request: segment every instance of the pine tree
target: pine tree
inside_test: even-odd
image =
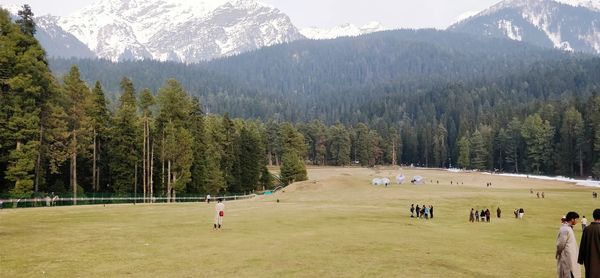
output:
[[[569,107],[564,114],[562,125],[560,132],[561,136],[562,154],[561,162],[565,172],[572,176],[576,175],[575,174],[574,166],[578,163],[581,176],[583,171],[582,163],[583,157],[582,158],[583,149],[583,121],[582,116],[575,107]]]
[[[448,133],[445,127],[440,123],[437,128],[433,139],[434,143],[433,147],[434,161],[435,165],[444,168],[447,159],[448,153],[447,139]]]
[[[471,166],[471,167],[475,169],[482,170],[486,168],[486,163],[488,158],[486,149],[484,144],[483,137],[479,131],[480,130],[476,130],[471,137],[470,140]]]
[[[68,128],[70,140],[69,144],[70,166],[70,183],[73,193],[73,199],[77,197],[79,185],[78,186],[77,168],[78,156],[86,156],[90,148],[93,129],[93,125],[92,120],[88,114],[92,105],[91,93],[85,82],[81,80],[81,76],[77,67],[73,66],[68,74],[64,79],[64,91],[66,102],[65,108],[68,121]],[[76,199],[74,199],[74,204],[76,204]]]
[[[535,173],[541,173],[544,166],[546,166],[552,158],[552,138],[554,133],[554,129],[550,125],[549,121],[543,121],[539,114],[535,114],[527,117],[522,127],[521,132],[524,140],[527,146],[527,156],[532,168],[530,169]]]
[[[283,154],[280,178],[280,179],[283,184],[288,185],[292,183],[307,180],[307,174],[306,169],[304,165],[297,154],[298,153],[292,152],[287,152]]]
[[[394,166],[399,164],[398,162],[402,156],[402,141],[398,132],[396,128],[391,128],[387,130],[385,142],[386,148],[386,161]]]
[[[0,52],[0,114],[0,122],[2,126],[0,134],[0,172],[5,173],[5,180],[11,181],[14,186],[10,186],[12,192],[28,194],[34,191],[34,182],[35,174],[41,172],[36,170],[36,164],[40,166],[42,133],[43,122],[41,118],[42,109],[53,93],[52,87],[54,80],[48,68],[45,53],[33,35],[35,28],[22,31],[20,27],[29,24],[23,20],[22,25],[13,24],[7,12],[1,9],[0,14],[0,44],[3,48]],[[24,17],[28,16],[25,10]]]
[[[106,167],[101,167],[105,155],[104,144],[106,144],[108,140],[108,134],[110,118],[110,112],[108,111],[105,94],[99,81],[96,81],[95,85],[92,91],[92,102],[90,110],[90,115],[92,123],[92,134],[93,138],[92,151],[92,187],[95,193],[96,192],[100,191],[101,169]]]
[[[136,110],[136,99],[134,86],[131,80],[127,78],[123,78],[121,82],[122,94],[120,98],[120,102],[114,115],[111,128],[110,155],[111,153],[110,163],[111,175],[113,179],[113,189],[115,193],[124,194],[134,191],[135,179],[136,176],[135,171],[139,156],[138,133],[138,120]]]
[[[329,129],[328,140],[328,144],[329,156],[333,165],[340,166],[350,165],[350,152],[351,144],[350,135],[346,127],[339,123]]]
[[[36,31],[36,25],[34,19],[34,14],[31,9],[31,7],[27,4],[26,4],[22,6],[22,10],[18,11],[18,13],[19,19],[15,21],[20,27],[22,33],[32,37],[35,35]]]
[[[143,89],[140,95],[139,105],[142,116],[142,147],[142,182],[144,201],[145,203],[147,198],[152,196],[153,190],[151,183],[151,172],[152,174],[151,164],[152,160],[151,155],[152,144],[151,139],[151,125],[152,113],[151,108],[155,103],[152,93],[149,89]]]
[[[468,138],[467,139],[468,134],[467,136],[463,136],[459,141],[458,145],[459,149],[458,166],[461,168],[465,169],[469,169],[471,166],[471,161],[470,142]]]
[[[512,164],[515,173],[519,173],[519,162],[521,158],[521,147],[523,140],[521,130],[521,122],[517,118],[513,118],[509,123],[507,127],[507,136],[508,136],[506,152],[506,159],[507,163]]]
[[[167,190],[167,197],[168,199],[176,197],[176,192],[184,192],[188,183],[191,181],[191,174],[190,170],[192,165],[193,155],[192,147],[193,139],[191,132],[185,128],[181,127],[177,127],[171,122],[166,125],[165,151],[168,164],[168,176],[170,179]]]
[[[241,169],[240,182],[243,191],[252,191],[257,188],[264,160],[262,155],[264,152],[261,146],[259,135],[256,129],[243,126],[240,132],[240,142],[238,158],[239,164]]]
[[[194,138],[192,149],[193,151],[193,161],[191,169],[191,181],[188,192],[201,192],[205,189],[201,186],[206,183],[207,176],[208,176],[206,159],[207,155],[207,144],[206,140],[207,133],[204,118],[204,113],[199,99],[193,97],[192,102],[191,122],[190,129]]]

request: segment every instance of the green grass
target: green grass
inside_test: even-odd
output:
[[[214,204],[194,203],[142,205],[124,205],[10,209],[0,210],[0,277],[67,277],[80,276],[199,277],[203,276],[256,277],[484,277],[555,277],[554,248],[560,217],[571,209],[591,218],[591,211],[600,205],[600,200],[591,198],[592,190],[563,183],[485,175],[420,170],[404,171],[408,177],[418,173],[436,185],[406,185],[380,189],[369,185],[370,180],[378,175],[392,177],[398,171],[343,168],[309,169],[311,181],[291,186],[284,192],[251,200],[226,203],[224,230],[212,231]],[[494,213],[498,204],[504,210],[502,219],[493,218],[492,223],[468,223],[469,208],[490,208]],[[411,203],[435,205],[434,220],[410,219],[408,209]],[[519,207],[526,208],[525,220],[520,221],[513,217],[512,210]],[[547,198],[542,200],[529,193],[529,188],[546,192]],[[464,186],[449,185],[450,180],[461,180]],[[576,238],[580,240],[581,226],[576,226]],[[484,188],[487,181],[493,182],[493,188]]]

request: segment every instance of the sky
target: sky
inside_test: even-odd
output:
[[[476,13],[501,1],[497,0],[262,0],[262,1],[278,8],[289,16],[298,28],[313,27],[328,28],[345,23],[350,23],[358,25],[363,25],[372,21],[377,21],[389,28],[434,28],[443,29],[453,23],[462,15]],[[95,1],[96,0],[0,0],[0,5],[7,4],[18,4],[29,3],[36,15],[43,15],[48,14],[60,16],[67,15]]]

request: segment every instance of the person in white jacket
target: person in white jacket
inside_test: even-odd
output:
[[[577,223],[577,219],[579,219],[579,215],[575,212],[568,212],[565,218],[566,221],[562,224],[557,237],[556,246],[557,272],[559,278],[568,278],[572,277],[577,278],[581,278],[581,272],[579,264],[577,263],[578,251],[578,246],[574,234],[573,228]]]
[[[218,199],[217,203],[215,206],[215,216],[214,229],[221,229],[224,215],[225,206],[221,199]]]

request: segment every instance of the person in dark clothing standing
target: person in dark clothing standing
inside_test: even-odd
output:
[[[433,207],[431,204],[430,209],[430,218],[433,219],[434,215],[433,211]]]
[[[473,207],[470,212],[469,218],[469,222],[474,222],[475,220],[474,211]]]
[[[488,209],[487,208],[485,212],[486,218],[486,222],[490,222],[491,214],[490,210]]]
[[[411,218],[415,217],[414,216],[414,212],[415,208],[414,209],[414,204],[411,204],[410,213],[411,211]]]
[[[501,218],[501,210],[499,206],[497,209],[497,218]]]
[[[577,262],[585,266],[585,278],[600,277],[600,209],[595,209],[593,213],[594,222],[591,223],[583,232],[580,243],[579,253]]]
[[[420,208],[418,204],[416,207],[416,217],[419,218],[420,216]]]

